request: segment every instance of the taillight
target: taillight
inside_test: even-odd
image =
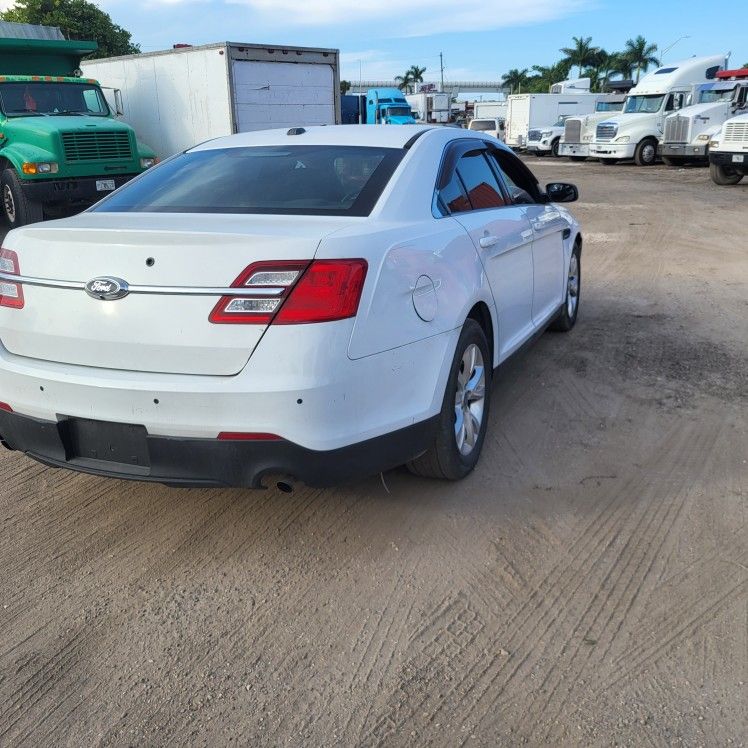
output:
[[[24,307],[24,298],[22,285],[5,279],[0,279],[0,306],[19,309]],[[14,251],[2,248],[0,251],[0,271],[6,274],[15,275],[20,275],[20,269],[17,255]]]
[[[211,312],[209,321],[219,324],[233,323],[244,324],[298,324],[342,320],[356,315],[367,270],[367,262],[361,258],[340,260],[319,260],[311,262],[263,262],[249,265],[232,284],[233,288],[253,288],[258,292],[250,296],[223,296]]]

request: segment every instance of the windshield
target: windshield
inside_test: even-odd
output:
[[[729,101],[732,99],[735,88],[728,88],[730,89],[715,90],[715,89],[703,91],[700,93],[699,103],[711,103],[721,101]]]
[[[597,103],[596,107],[596,111],[599,112],[622,111],[624,106],[623,102],[601,102],[603,101]]]
[[[497,129],[497,124],[496,120],[487,119],[479,120],[473,119],[470,124],[469,129],[476,131],[489,131]]]
[[[386,106],[386,112],[388,116],[400,116],[411,117],[411,111],[410,107],[406,106]]]
[[[371,211],[405,152],[401,149],[348,146],[270,146],[215,149],[183,153],[150,170],[92,209],[98,212],[216,213],[366,216]]]
[[[560,115],[556,122],[554,123],[553,127],[559,127],[563,128],[565,126],[565,122],[569,117],[571,115]]]
[[[626,100],[624,109],[624,113],[658,113],[666,96],[662,94],[660,95],[639,95],[629,96]]]
[[[109,115],[109,108],[99,87],[93,84],[49,82],[0,82],[0,105],[7,116],[50,116],[66,114],[105,116]]]

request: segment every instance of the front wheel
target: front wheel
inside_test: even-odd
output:
[[[24,193],[19,179],[14,169],[6,168],[0,177],[0,192],[2,196],[3,212],[10,227],[12,229],[31,223],[42,221],[44,217],[42,205],[28,199]]]
[[[742,179],[744,175],[734,169],[713,163],[710,163],[710,175],[714,183],[723,186],[729,186],[738,184]]]
[[[560,139],[555,139],[552,144],[551,151],[552,156],[557,158],[559,157]]]
[[[408,468],[415,475],[450,480],[459,480],[469,474],[477,464],[485,437],[491,395],[492,367],[487,339],[480,325],[475,320],[469,318],[465,322],[457,344],[445,391],[434,444],[422,455],[406,464]]]
[[[657,158],[657,141],[652,138],[645,138],[637,144],[634,155],[634,160],[637,166],[650,166],[654,164]]]
[[[567,276],[566,293],[563,306],[558,315],[549,328],[554,331],[569,332],[574,326],[577,319],[581,289],[581,248],[577,242],[574,246],[571,254]]]

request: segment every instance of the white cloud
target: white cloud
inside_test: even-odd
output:
[[[353,3],[331,0],[227,0],[233,3],[247,5],[257,12],[266,23],[289,24],[312,26],[348,26],[371,22],[391,22],[393,26],[390,36],[423,36],[438,33],[485,30],[557,19],[592,5],[593,0],[488,0],[471,3],[457,3],[453,0],[392,0],[357,0]]]

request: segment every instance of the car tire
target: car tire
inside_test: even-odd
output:
[[[581,156],[570,156],[570,160],[574,162],[583,162],[587,160],[587,157]]]
[[[657,141],[652,138],[645,138],[637,144],[634,155],[634,160],[637,166],[651,166],[657,161]]]
[[[557,316],[548,328],[553,331],[568,332],[573,328],[577,320],[581,290],[581,249],[580,244],[576,243],[572,251],[567,276],[566,293],[563,305]]]
[[[559,158],[560,138],[556,138],[552,143],[551,150],[551,155],[555,158]]]
[[[715,184],[723,186],[730,186],[738,184],[742,180],[744,175],[736,170],[718,164],[710,163],[710,176]]]
[[[464,324],[457,344],[444,395],[435,438],[431,447],[422,455],[407,463],[407,467],[414,475],[455,481],[463,478],[473,470],[479,459],[485,436],[489,413],[493,367],[488,342],[481,326],[470,317]],[[466,366],[472,370],[466,375]],[[458,426],[460,416],[462,427]]]
[[[2,205],[3,213],[11,229],[44,220],[44,214],[42,204],[29,200],[24,193],[19,179],[14,169],[6,168],[0,177],[0,193],[2,197]]]

